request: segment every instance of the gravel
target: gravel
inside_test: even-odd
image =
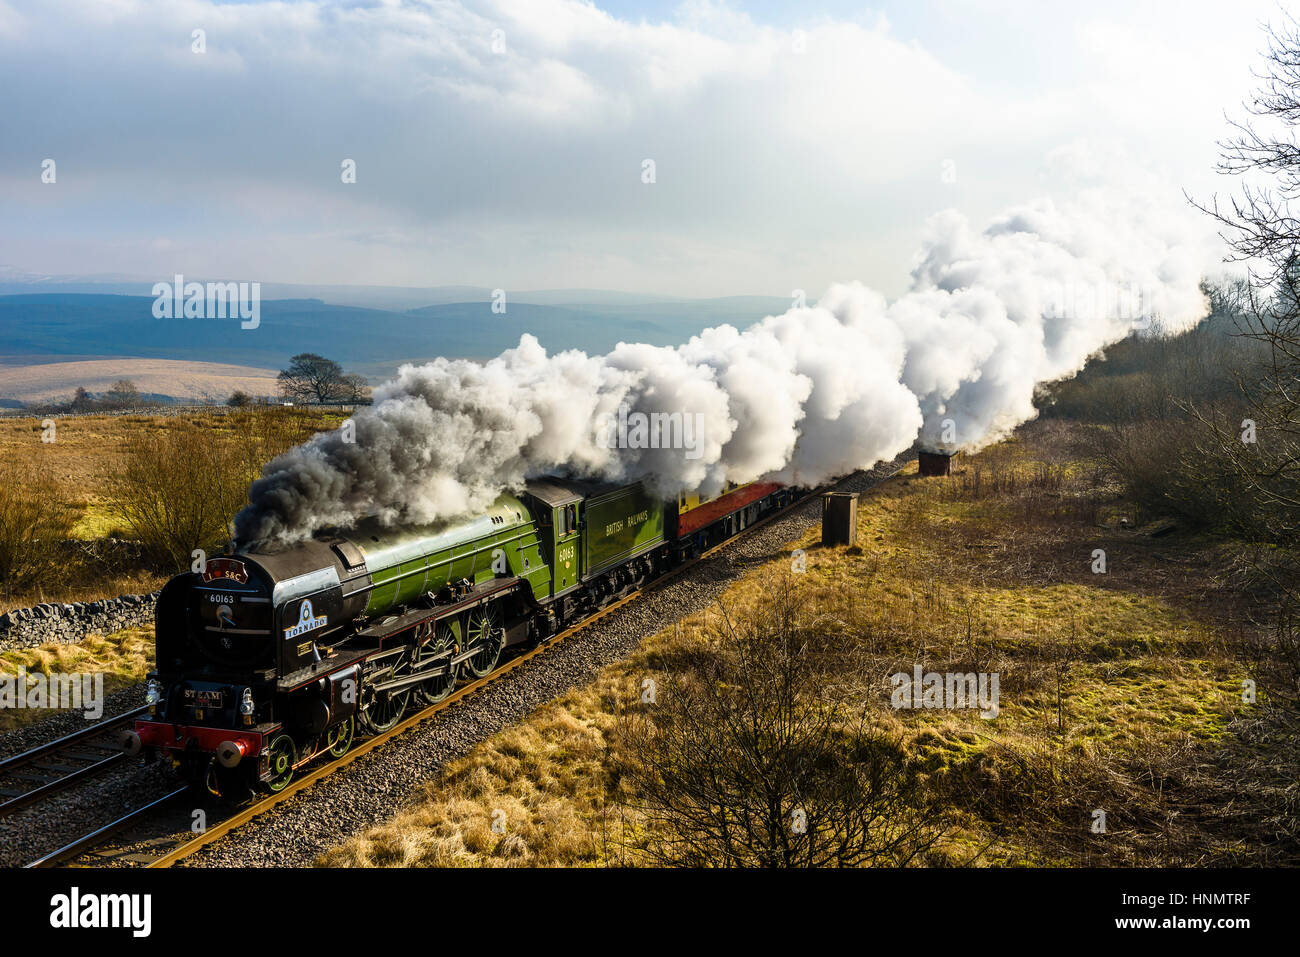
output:
[[[56,850],[87,833],[160,796],[176,786],[164,762],[145,765],[141,762],[127,760],[98,776],[82,782],[37,804],[0,819],[0,867],[20,867],[51,851]],[[85,727],[88,721],[78,712],[59,712],[41,720],[0,734],[0,753],[9,756],[48,742]],[[136,685],[105,696],[105,716],[119,714],[138,706],[143,700],[142,686]]]
[[[135,683],[130,686],[104,695],[103,715],[96,719],[87,719],[82,711],[74,710],[55,711],[40,719],[9,730],[0,731],[0,758],[5,758],[53,741],[71,733],[82,730],[90,724],[97,723],[136,708],[144,704],[143,683]]]

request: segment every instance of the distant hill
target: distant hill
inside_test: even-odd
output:
[[[450,285],[423,287],[309,284],[261,282],[262,300],[319,300],[325,304],[400,312],[432,305],[491,301],[492,288],[467,285]],[[106,276],[40,275],[0,264],[0,296],[40,294],[151,296],[154,282],[161,280],[172,281],[172,276],[145,278],[116,275]],[[594,289],[511,290],[507,291],[509,302],[564,306],[628,306],[666,303],[691,304],[726,303],[726,299],[690,299],[677,296]],[[789,301],[778,297],[751,297],[756,301],[771,303],[770,308],[784,311]],[[187,281],[223,281],[229,277],[185,276]]]
[[[275,395],[277,390],[277,371],[227,364],[157,359],[120,358],[15,364],[12,358],[0,367],[0,408],[12,408],[27,403],[67,401],[79,385],[95,395],[103,394],[119,379],[131,379],[145,400],[212,401],[222,403],[237,389],[254,396]]]
[[[768,297],[733,297],[703,300],[654,300],[630,295],[616,304],[581,301],[564,304],[529,303],[509,296],[505,315],[492,314],[487,294],[483,300],[434,303],[404,311],[332,304],[318,299],[266,300],[264,287],[260,327],[242,331],[237,320],[157,319],[153,317],[151,296],[65,293],[28,293],[0,297],[0,357],[12,364],[26,358],[46,362],[58,357],[126,357],[217,363],[275,370],[283,367],[290,355],[305,351],[318,352],[372,378],[390,375],[402,362],[428,360],[438,356],[484,358],[516,345],[522,332],[532,333],[551,351],[574,348],[597,353],[608,351],[619,341],[643,341],[659,345],[678,344],[706,327],[726,322],[742,327],[789,306],[788,300]],[[564,291],[544,294],[582,299],[608,293]]]

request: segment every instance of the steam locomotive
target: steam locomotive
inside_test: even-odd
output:
[[[275,550],[256,549],[208,559],[200,571],[178,575],[164,587],[156,605],[156,670],[147,677],[148,712],[123,739],[127,753],[167,757],[192,784],[223,796],[261,787],[276,793],[288,786],[296,771],[320,755],[343,756],[361,733],[380,733],[394,727],[410,708],[444,700],[458,683],[491,674],[509,646],[538,643],[794,500],[795,490],[768,482],[729,487],[712,499],[687,494],[665,503],[639,483],[616,485],[549,478],[530,482],[520,495],[503,495],[485,513],[469,521],[429,528],[398,530],[364,526]]]

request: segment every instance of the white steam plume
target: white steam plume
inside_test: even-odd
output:
[[[486,364],[454,359],[401,368],[396,378],[375,390],[373,407],[356,412],[354,443],[338,432],[324,433],[269,463],[235,522],[238,543],[291,543],[327,526],[349,527],[371,515],[386,524],[425,524],[474,512],[531,476],[555,472],[618,481],[644,478],[668,498],[685,488],[714,493],[726,483],[768,478],[810,486],[887,459],[912,446],[978,448],[1034,416],[1035,386],[1075,374],[1095,353],[1155,319],[1169,333],[1194,326],[1208,311],[1199,283],[1209,257],[1184,216],[1095,188],[1062,205],[1044,200],[1011,210],[978,232],[954,211],[933,217],[908,293],[892,303],[859,283],[833,285],[814,307],[796,308],[740,331],[727,325],[709,329],[677,348],[622,343],[604,357],[569,351],[549,356],[532,335]],[[607,425],[621,409],[629,413],[682,415],[702,426],[689,448],[627,448],[608,441]]]

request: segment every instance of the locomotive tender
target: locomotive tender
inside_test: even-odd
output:
[[[528,482],[521,495],[502,495],[485,513],[469,521],[422,529],[361,527],[277,550],[252,550],[208,559],[203,571],[177,575],[162,590],[156,608],[156,667],[145,687],[150,716],[138,720],[123,742],[128,753],[164,754],[192,782],[224,795],[259,786],[278,792],[288,785],[296,770],[323,753],[342,757],[360,731],[378,734],[395,726],[410,706],[431,704],[449,696],[458,681],[484,677],[496,667],[505,647],[542,641],[794,499],[794,490],[768,482],[731,487],[711,500],[685,494],[663,503],[639,483],[617,485],[550,478]]]

